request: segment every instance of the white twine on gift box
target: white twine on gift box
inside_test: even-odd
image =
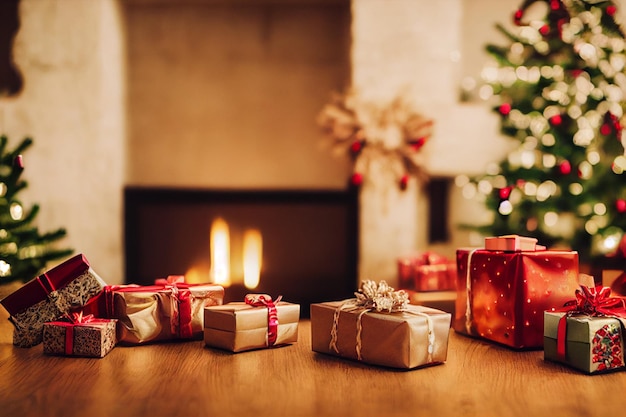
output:
[[[471,299],[472,301],[471,292],[472,290],[470,269],[471,265],[471,260],[473,255],[478,248],[469,251],[466,268],[466,298],[465,327],[468,334],[471,334],[472,310]]]
[[[331,330],[331,339],[329,344],[329,348],[339,354],[339,350],[337,346],[338,334],[338,324],[341,311],[363,310],[358,313],[356,325],[357,329],[355,350],[359,361],[362,361],[362,316],[371,311],[375,311],[381,313],[388,313],[401,312],[411,314],[425,318],[427,322],[427,336],[428,340],[427,353],[427,363],[432,362],[432,358],[435,342],[434,326],[431,316],[425,313],[414,311],[408,309],[408,294],[402,290],[396,291],[383,280],[377,285],[374,281],[368,280],[363,283],[361,290],[355,293],[356,298],[344,301],[335,311],[333,317],[333,324]]]

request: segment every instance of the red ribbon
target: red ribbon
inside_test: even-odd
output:
[[[105,319],[97,319],[91,314],[84,316],[82,312],[74,313],[66,314],[66,318],[70,321],[62,321],[54,322],[55,325],[61,326],[66,328],[65,335],[65,355],[73,355],[74,334],[74,330],[75,326],[87,324],[92,323],[105,323],[109,321]]]
[[[566,302],[564,308],[556,311],[563,311],[566,313],[559,321],[557,331],[557,354],[561,359],[565,359],[566,347],[567,318],[573,315],[586,315],[592,317],[615,317],[626,318],[626,298],[610,297],[611,292],[610,288],[599,285],[593,288],[582,285],[575,291],[576,299]]]
[[[278,319],[276,304],[278,304],[282,297],[280,295],[274,302],[269,295],[261,294],[247,294],[244,299],[245,303],[254,307],[266,307],[268,310],[268,322],[267,345],[271,346],[275,344],[277,339],[278,327],[279,322]]]

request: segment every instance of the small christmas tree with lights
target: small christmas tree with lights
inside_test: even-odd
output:
[[[477,192],[493,215],[493,222],[475,228],[485,235],[516,234],[535,237],[548,247],[561,246],[577,250],[582,261],[593,261],[596,257],[611,256],[626,250],[626,160],[622,130],[626,100],[626,45],[624,33],[616,20],[617,7],[612,1],[592,0],[526,0],[514,14],[515,29],[509,30],[498,24],[497,29],[511,42],[508,46],[487,45],[487,50],[497,64],[484,70],[485,87],[492,89],[495,111],[501,116],[501,132],[514,140],[513,149],[503,161],[488,168],[486,175],[476,177],[461,185]]]
[[[38,229],[33,223],[39,211],[39,207],[36,203],[29,210],[24,207],[17,197],[18,193],[27,187],[27,182],[19,179],[24,169],[22,156],[22,152],[32,145],[32,139],[26,138],[12,151],[6,150],[8,139],[3,134],[0,138],[0,284],[15,281],[27,281],[38,275],[46,266],[47,262],[68,256],[74,252],[70,249],[55,249],[52,244],[65,236],[67,232],[62,228],[41,235]]]

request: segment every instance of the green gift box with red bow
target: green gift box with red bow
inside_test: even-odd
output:
[[[600,286],[593,288],[582,286],[576,293],[576,299],[567,303],[565,307],[556,311],[544,311],[544,360],[561,363],[588,374],[594,374],[622,370],[626,367],[624,355],[624,339],[626,320],[626,299],[619,297],[610,297],[610,288]]]

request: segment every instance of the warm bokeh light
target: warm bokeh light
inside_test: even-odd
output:
[[[260,274],[262,263],[262,236],[259,230],[253,229],[245,231],[243,239],[243,259],[244,281],[245,288],[254,289],[259,285],[260,279]]]
[[[210,248],[211,266],[210,273],[211,281],[216,284],[226,286],[230,286],[230,237],[228,224],[222,218],[216,218],[211,225],[210,240]]]

